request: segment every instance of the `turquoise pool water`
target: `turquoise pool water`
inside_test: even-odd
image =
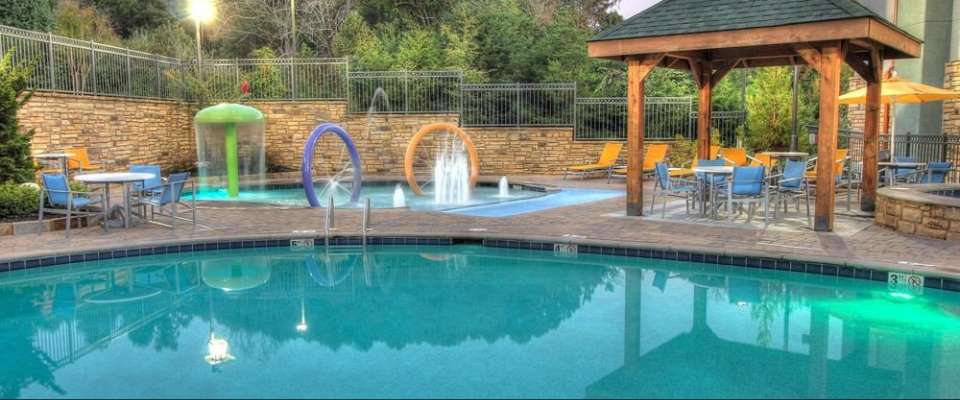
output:
[[[960,397],[960,294],[930,290],[914,295],[891,293],[883,283],[682,262],[591,255],[556,256],[551,253],[460,245],[428,247],[374,246],[365,254],[353,249],[321,250],[255,249],[190,253],[83,263],[0,274],[0,397],[587,397],[861,397]]]

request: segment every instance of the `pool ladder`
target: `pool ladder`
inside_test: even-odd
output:
[[[329,247],[331,232],[336,230],[335,225],[335,204],[333,199],[331,196],[328,200],[326,210],[324,230],[324,244],[325,248]],[[363,199],[363,204],[361,220],[361,241],[362,247],[366,248],[368,235],[370,228],[369,228],[371,220],[371,201],[369,197]]]

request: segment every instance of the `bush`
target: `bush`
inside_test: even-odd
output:
[[[13,61],[13,51],[8,51],[0,60],[0,183],[11,181],[16,183],[31,181],[34,177],[34,164],[30,156],[30,140],[33,134],[33,129],[22,133],[17,118],[17,112],[30,98],[33,92],[28,90],[28,80],[30,76],[30,68],[23,65],[15,65]]]
[[[0,220],[28,216],[34,216],[38,211],[38,201],[39,191],[34,187],[21,185],[10,183],[0,184]]]

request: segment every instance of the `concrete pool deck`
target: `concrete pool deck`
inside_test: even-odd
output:
[[[667,249],[697,250],[812,261],[855,264],[879,268],[921,272],[956,278],[960,276],[960,243],[908,236],[879,226],[863,223],[862,217],[838,215],[838,225],[849,227],[834,233],[820,233],[794,226],[762,228],[762,224],[737,222],[703,223],[697,220],[665,219],[657,216],[623,217],[624,199],[620,197],[612,199],[500,218],[480,217],[446,213],[388,209],[373,211],[371,236],[413,236],[570,241],[593,244],[656,247]],[[148,224],[129,229],[113,229],[107,234],[98,227],[73,230],[70,240],[61,232],[0,237],[0,260],[7,260],[115,248],[204,240],[313,236],[322,234],[324,223],[324,209],[202,206],[198,213],[198,225],[195,230],[188,224],[178,225],[176,230]],[[511,176],[512,183],[527,182],[579,188],[623,188],[622,180],[607,185],[606,179],[566,180],[551,176]],[[360,234],[360,210],[339,209],[336,216],[336,235],[353,236]],[[644,186],[651,190],[652,182]]]

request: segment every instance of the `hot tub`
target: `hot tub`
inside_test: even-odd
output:
[[[924,184],[920,185],[903,185],[878,189],[875,222],[879,225],[894,229],[901,233],[954,241],[960,241],[960,184]]]

